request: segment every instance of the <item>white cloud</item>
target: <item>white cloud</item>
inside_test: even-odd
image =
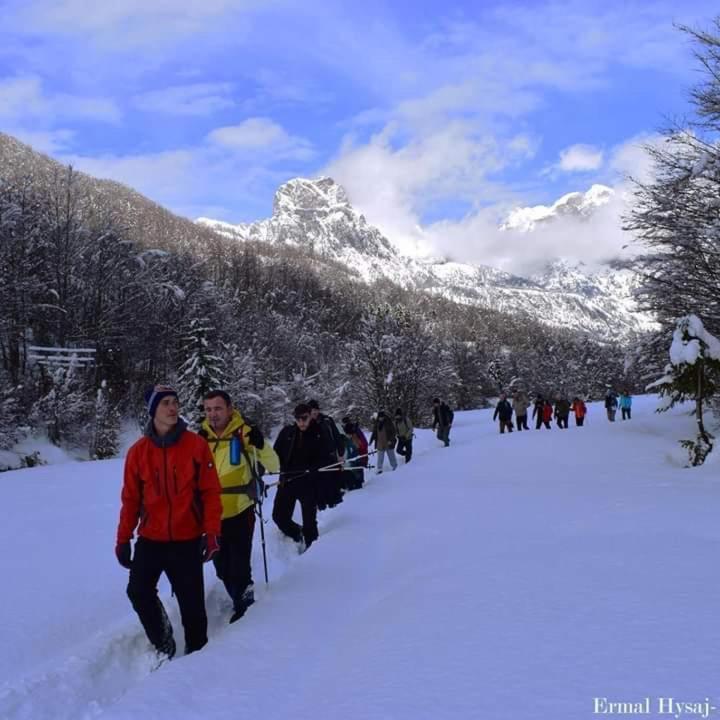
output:
[[[21,9],[14,17],[15,23],[19,29],[26,28],[58,35],[70,35],[87,36],[92,43],[113,49],[163,46],[176,40],[212,29],[218,30],[221,22],[231,16],[237,16],[261,5],[251,0],[137,0],[123,0],[119,2],[97,2],[93,0],[36,0]]]
[[[516,153],[531,152],[534,144],[526,138],[511,138],[504,142],[489,137],[484,145],[457,130],[436,135],[409,147],[394,149],[386,131],[360,147],[348,144],[326,171],[347,187],[351,201],[405,253],[449,256],[458,261],[495,266],[512,272],[527,273],[538,269],[550,258],[561,257],[593,264],[619,256],[626,257],[635,251],[629,234],[622,230],[623,218],[632,199],[626,176],[649,180],[650,162],[641,145],[658,140],[655,136],[634,137],[609,151],[606,173],[600,178],[615,189],[615,197],[586,220],[571,216],[562,216],[530,233],[500,230],[499,226],[506,216],[512,200],[516,206],[518,198],[509,187],[495,183],[488,177],[493,171],[513,163]],[[421,220],[423,210],[437,193],[474,202],[476,206],[463,217],[425,224]],[[589,188],[586,183],[576,189],[583,192]]]
[[[308,160],[315,154],[310,142],[303,138],[291,135],[279,124],[268,118],[255,117],[247,119],[238,125],[216,128],[207,135],[206,140],[212,145],[236,152],[251,152],[258,151],[264,153],[273,158],[293,158],[297,160]]]
[[[75,131],[67,129],[47,130],[29,130],[11,127],[6,129],[6,132],[27,144],[37,151],[51,155],[57,154],[67,150],[76,135]]]
[[[398,143],[397,133],[402,137],[401,130],[392,123],[364,145],[356,145],[349,137],[337,158],[323,171],[345,186],[352,200],[366,215],[369,221],[376,225],[405,252],[438,252],[442,249],[435,246],[422,228],[420,219],[426,207],[433,203],[447,201],[473,205],[508,199],[508,193],[489,179],[489,175],[506,167],[520,157],[532,151],[532,143],[525,136],[515,136],[502,141],[490,134],[478,133],[471,123],[455,120],[404,143]]]
[[[232,107],[236,104],[231,95],[233,88],[232,83],[191,83],[147,92],[137,95],[133,98],[133,106],[145,112],[190,116],[207,116]]]
[[[603,163],[603,151],[591,145],[580,144],[576,144],[561,151],[559,161],[557,166],[561,171],[568,172],[585,172],[594,171],[600,169]]]
[[[46,93],[40,78],[32,75],[0,78],[0,119],[7,121],[15,121],[19,123],[27,119],[39,118],[48,124],[52,124],[61,118],[71,118],[90,119],[113,123],[120,121],[121,113],[114,101],[106,98],[82,96],[63,93]]]

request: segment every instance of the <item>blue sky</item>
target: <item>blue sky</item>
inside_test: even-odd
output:
[[[329,3],[262,0],[116,0],[102,3],[83,0],[0,0],[0,128],[87,172],[123,181],[181,214],[244,222],[270,215],[275,187],[289,178],[329,173],[347,187],[351,200],[400,245],[427,242],[437,248],[438,229],[447,230],[461,255],[476,242],[471,257],[494,252],[471,238],[514,204],[550,203],[565,192],[587,189],[594,181],[618,185],[624,173],[645,173],[644,155],[636,148],[670,118],[688,111],[687,90],[698,77],[691,46],[673,22],[709,27],[717,7],[706,1],[504,2],[397,2]]]

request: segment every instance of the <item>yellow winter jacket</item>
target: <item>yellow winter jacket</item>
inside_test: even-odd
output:
[[[244,454],[241,458],[239,465],[230,465],[230,440],[239,430],[245,448],[252,462],[260,462],[268,472],[274,473],[279,471],[279,459],[267,438],[261,450],[256,449],[246,437],[252,428],[246,424],[238,411],[234,410],[227,426],[219,438],[207,421],[203,421],[201,434],[206,438],[214,457],[216,469],[223,489],[221,497],[223,511],[222,516],[223,520],[236,516],[252,505],[255,501],[246,494],[234,492],[225,492],[225,488],[232,488],[248,484],[253,477]]]

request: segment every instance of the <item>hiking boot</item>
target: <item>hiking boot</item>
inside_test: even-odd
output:
[[[172,659],[176,653],[176,644],[173,635],[169,633],[156,647],[158,658],[161,660],[167,659],[168,660]]]
[[[243,617],[249,607],[254,604],[254,588],[252,584],[246,588],[235,607],[229,622],[231,624]]]

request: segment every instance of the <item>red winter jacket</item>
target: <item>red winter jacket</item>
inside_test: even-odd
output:
[[[578,400],[573,402],[571,409],[575,414],[576,418],[583,418],[587,413],[587,409],[585,404],[582,400]]]
[[[131,447],[126,458],[121,498],[122,504],[116,542],[123,543],[131,540],[139,520],[138,535],[151,540],[161,541],[188,540],[198,538],[204,533],[220,535],[222,513],[221,488],[210,449],[206,441],[196,434],[187,430],[184,422],[180,419],[177,429],[161,439],[155,435],[150,423],[145,435]]]
[[[543,407],[543,421],[546,422],[552,420],[553,414],[553,410],[552,405],[546,403]]]

